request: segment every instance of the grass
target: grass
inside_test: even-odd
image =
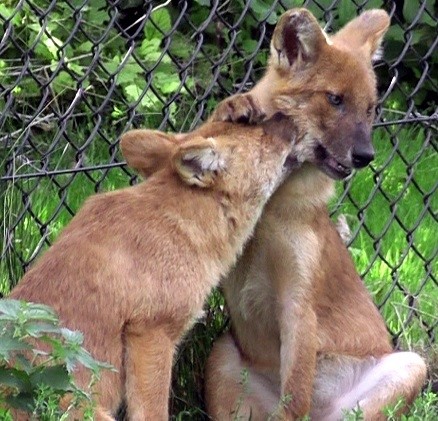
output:
[[[397,128],[377,129],[374,136],[377,157],[372,168],[358,172],[352,180],[338,186],[338,199],[332,204],[336,215],[340,213],[346,215],[354,236],[350,249],[358,271],[362,274],[391,331],[397,337],[396,344],[402,348],[421,351],[431,363],[431,377],[437,380],[438,352],[431,347],[431,338],[437,324],[436,304],[438,300],[438,288],[432,276],[437,273],[436,242],[438,231],[432,210],[437,209],[437,196],[426,199],[438,180],[438,165],[436,151],[424,127]],[[104,191],[127,186],[130,180],[124,169],[116,168],[108,170],[95,170],[73,176],[69,174],[8,182],[2,192],[3,248],[9,249],[0,263],[0,293],[7,293],[23,274],[23,264],[33,260],[37,253],[53,241],[85,200],[97,190]],[[202,384],[204,365],[214,339],[227,325],[223,296],[216,290],[210,297],[204,318],[198,322],[182,344],[176,361],[171,408],[174,420],[206,419],[202,401]],[[428,414],[435,414],[432,403],[436,401],[436,395],[429,391],[422,394],[413,406],[409,420],[432,420]],[[106,163],[111,155],[108,144],[97,141],[87,149],[87,165]],[[53,153],[50,162],[57,162],[59,168],[71,168],[75,152],[67,148]],[[7,227],[14,227],[13,235],[7,238]],[[87,138],[79,133],[76,138]],[[349,193],[345,196],[345,187]]]
[[[23,267],[33,261],[37,254],[55,240],[64,226],[68,223],[87,198],[98,191],[108,191],[127,186],[130,180],[126,172],[120,168],[114,168],[107,170],[95,170],[73,174],[64,174],[51,177],[20,179],[8,181],[5,190],[1,192],[2,206],[1,213],[3,217],[4,225],[0,245],[8,249],[0,263],[0,293],[5,294],[23,276]],[[95,141],[86,150],[85,166],[90,166],[106,163],[110,160],[110,153],[109,146],[97,135]],[[70,145],[51,154],[50,159],[51,165],[56,165],[49,170],[71,168],[75,165],[75,151]],[[23,166],[17,158],[15,165],[17,174],[36,173],[34,165],[38,165],[38,157],[33,157],[30,153],[26,158],[27,164]],[[15,227],[8,237],[7,228]],[[87,139],[86,135],[78,134],[78,138]]]
[[[433,333],[431,328],[437,324],[436,304],[438,300],[438,289],[436,283],[432,278],[437,272],[437,250],[438,226],[433,212],[438,208],[438,199],[437,195],[424,199],[432,191],[438,179],[438,163],[436,151],[431,143],[425,145],[426,134],[422,128],[402,129],[392,140],[383,129],[376,130],[374,141],[377,157],[372,168],[360,171],[348,185],[350,197],[341,203],[337,211],[346,215],[353,232],[357,234],[350,247],[358,271],[363,274],[366,283],[381,311],[392,333],[399,336],[400,345],[408,349],[427,346],[430,342],[429,334]],[[338,189],[340,194],[345,186],[339,185]]]

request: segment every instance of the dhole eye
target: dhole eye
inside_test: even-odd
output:
[[[343,102],[343,97],[340,95],[334,94],[329,92],[329,93],[325,94],[327,95],[327,98],[330,104],[334,106],[340,106]]]

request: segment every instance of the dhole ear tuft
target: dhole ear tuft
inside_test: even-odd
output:
[[[174,155],[172,160],[175,171],[186,184],[196,186],[203,188],[207,188],[213,185],[216,177],[225,167],[225,161],[222,155],[217,149],[215,138],[209,138],[197,137],[184,143],[177,151]]]
[[[123,156],[130,167],[138,171],[144,177],[148,177],[162,168],[169,163],[173,152],[176,148],[177,139],[172,135],[153,130],[131,130],[123,135],[120,142],[120,146]]]
[[[314,16],[307,9],[291,9],[281,16],[275,28],[271,44],[271,58],[272,64],[278,68],[282,68],[286,70],[290,68],[299,69],[309,63],[313,62],[317,59],[320,49],[327,44],[327,38],[325,34]]]
[[[387,30],[390,24],[390,18],[387,12],[381,9],[373,9],[364,12],[359,16],[351,21],[331,38],[335,45],[340,45],[354,51],[361,50],[371,61],[375,61],[381,58],[381,50],[380,48],[383,37]]]

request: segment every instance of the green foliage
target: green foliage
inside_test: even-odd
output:
[[[394,421],[398,420],[403,421],[434,421],[438,419],[438,395],[434,392],[431,391],[431,387],[428,387],[414,402],[410,408],[409,414],[405,415],[397,416],[397,414],[392,415],[390,412],[388,415],[388,421]]]
[[[93,407],[91,388],[102,369],[112,369],[108,364],[96,361],[82,346],[83,340],[82,333],[59,327],[59,321],[54,311],[48,306],[3,298],[0,302],[0,419],[12,419],[8,407],[27,412],[33,419],[48,420],[65,420],[74,409],[80,406],[85,412],[86,419],[92,419]],[[79,388],[73,381],[72,372],[79,364],[90,371],[90,382],[86,389]],[[66,396],[72,397],[68,406],[64,411],[60,407],[60,399]]]
[[[67,109],[78,89],[82,89],[89,102],[76,106],[82,111],[89,113],[91,107],[98,108],[114,85],[116,92],[110,101],[112,109],[110,115],[114,121],[125,117],[129,107],[136,107],[137,112],[150,116],[145,124],[155,126],[159,123],[164,99],[177,92],[182,96],[187,94],[185,87],[194,84],[191,76],[182,81],[175,63],[171,59],[169,52],[181,57],[181,39],[176,40],[163,50],[166,34],[171,29],[172,23],[169,10],[165,7],[152,12],[141,35],[141,41],[135,43],[135,48],[129,49],[128,42],[115,27],[106,28],[114,12],[109,8],[105,0],[90,1],[56,2],[47,17],[41,18],[26,1],[19,7],[14,4],[2,4],[0,8],[0,21],[13,32],[17,46],[9,44],[0,61],[0,84],[11,89],[15,100],[28,106],[36,106],[43,91],[41,85],[50,82],[51,96],[50,101],[55,101],[61,112]],[[22,67],[22,50],[32,49],[32,59],[27,63],[31,72],[17,79],[17,70]],[[51,2],[47,0],[38,0],[33,2],[41,15]],[[175,113],[176,103],[169,105],[171,116]],[[95,62],[95,54],[99,54],[99,63]],[[190,47],[190,40],[185,38],[185,43]],[[80,21],[81,31],[76,29]],[[115,100],[118,95],[122,101]]]
[[[404,2],[402,11],[398,19],[402,21],[402,25],[392,24],[386,36],[385,58],[390,61],[396,61],[406,45],[410,46],[402,60],[396,68],[400,87],[392,93],[387,102],[390,108],[401,110],[407,109],[411,100],[422,111],[433,111],[436,106],[436,99],[434,93],[438,84],[438,77],[437,72],[438,54],[431,54],[432,45],[436,38],[438,24],[436,18],[437,6],[433,0],[419,1],[419,0]],[[424,77],[422,85],[416,86],[418,81]],[[412,96],[412,90],[416,88],[415,96]],[[428,56],[428,63],[422,59]]]
[[[360,408],[356,408],[350,411],[345,411],[343,418],[343,421],[363,421],[364,419],[363,412]]]
[[[434,163],[437,153],[431,148],[427,147],[429,136],[423,128],[417,128],[398,130],[396,136],[391,137],[387,136],[388,129],[377,129],[374,133],[374,145],[376,149],[376,158],[373,164],[374,170],[367,168],[357,173],[347,186],[338,185],[338,193],[342,196],[343,189],[348,186],[351,199],[345,200],[338,211],[347,215],[353,233],[359,232],[350,247],[358,271],[365,275],[366,284],[383,315],[391,332],[400,334],[399,340],[403,347],[411,349],[422,345],[426,346],[430,343],[424,326],[435,326],[438,320],[435,309],[438,296],[437,287],[431,282],[424,282],[428,279],[428,270],[436,271],[436,263],[433,259],[437,234],[436,223],[430,211],[438,206],[438,198],[431,196],[429,202],[423,202],[424,195],[432,191],[438,177],[438,168]],[[366,229],[360,229],[358,218],[364,221]],[[413,301],[417,317],[412,318],[412,305]],[[424,264],[425,260],[430,262],[430,269]],[[406,231],[412,232],[407,236]]]
[[[438,419],[438,396],[436,393],[432,392],[429,386],[413,403],[410,408],[408,414],[404,414],[400,415],[400,411],[405,407],[405,403],[403,399],[399,399],[395,405],[385,408],[384,413],[388,421],[434,421]]]
[[[142,117],[142,125],[157,128],[162,121],[163,112],[169,115],[170,121],[176,128],[189,129],[197,111],[192,99],[208,93],[215,99],[207,100],[206,114],[211,111],[218,100],[235,90],[235,86],[245,74],[250,63],[256,77],[260,76],[267,63],[268,38],[284,9],[279,3],[262,0],[251,1],[247,12],[247,0],[227,2],[213,10],[228,24],[239,21],[238,28],[230,30],[216,19],[212,19],[212,5],[210,1],[201,0],[191,3],[186,13],[191,21],[179,20],[180,9],[170,5],[154,9],[141,9],[141,2],[122,2],[117,17],[123,12],[123,7],[133,5],[146,12],[147,18],[142,31],[133,39],[127,35],[135,32],[136,24],[131,23],[122,30],[110,23],[116,12],[105,0],[62,2],[56,2],[45,17],[44,12],[52,3],[48,0],[35,0],[33,9],[28,1],[21,3],[19,8],[12,0],[0,4],[0,38],[7,29],[12,33],[16,44],[8,43],[0,60],[0,84],[11,91],[16,104],[24,114],[29,108],[36,109],[45,89],[41,87],[50,82],[50,92],[43,109],[55,108],[61,113],[67,110],[79,89],[86,101],[79,101],[75,106],[76,113],[92,114],[94,110],[104,106],[107,112],[101,113],[108,124],[117,124],[125,120],[132,110]],[[397,60],[408,42],[410,47],[396,69],[399,83],[388,99],[388,108],[399,110],[407,109],[411,100],[422,110],[430,110],[436,103],[433,94],[437,87],[436,54],[429,54],[428,63],[419,60],[429,52],[436,36],[437,22],[433,19],[435,8],[433,0],[421,1],[404,1],[403,9],[398,10],[385,40],[385,57],[391,62]],[[306,7],[322,21],[330,14],[332,27],[336,30],[357,14],[358,8],[352,0],[306,2]],[[387,68],[379,76],[382,86],[388,86],[395,70],[388,73]],[[31,71],[22,74],[23,52],[32,50],[31,59],[25,61]],[[383,0],[370,0],[364,3],[364,9],[384,6]],[[296,0],[282,0],[286,8],[302,6],[303,2]],[[266,23],[267,37],[261,40],[260,22]],[[416,87],[417,82],[424,72],[429,73],[420,86]],[[201,36],[193,33],[193,28],[203,28]],[[236,48],[226,50],[233,39]],[[225,90],[215,83],[217,76]],[[109,90],[114,90],[110,98],[106,98]],[[415,87],[416,93],[414,97],[409,96]],[[4,98],[0,98],[0,106],[4,106]]]

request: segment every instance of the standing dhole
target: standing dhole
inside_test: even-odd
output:
[[[236,95],[222,102],[211,120],[246,121],[254,123],[279,111],[294,121],[294,132],[297,154],[310,162],[291,175],[270,200],[250,242],[234,270],[222,284],[231,317],[231,331],[225,334],[215,343],[207,364],[205,389],[208,413],[214,420],[245,419],[257,420],[278,419],[294,420],[309,414],[311,420],[329,421],[342,419],[344,411],[360,408],[366,421],[385,420],[382,409],[402,398],[409,405],[420,389],[426,377],[426,364],[417,354],[409,352],[393,352],[384,321],[372,301],[355,269],[351,258],[328,214],[327,203],[333,192],[333,179],[341,179],[349,175],[352,169],[366,166],[374,157],[370,136],[376,102],[376,80],[371,63],[379,53],[380,42],[389,25],[389,17],[383,9],[366,11],[332,36],[326,35],[310,13],[303,9],[292,9],[281,17],[273,34],[269,67],[264,77],[249,93]]]
[[[97,195],[89,199],[52,246],[27,273],[9,297],[50,305],[57,311],[63,324],[84,333],[84,345],[96,359],[111,363],[118,372],[104,371],[94,390],[97,403],[96,420],[111,420],[122,399],[126,398],[129,420],[168,420],[168,399],[172,364],[175,349],[182,336],[201,312],[205,298],[234,263],[251,233],[266,201],[296,164],[291,137],[290,120],[278,115],[259,126],[250,128],[230,123],[207,123],[203,130],[209,133],[208,137],[195,133],[189,134],[183,142],[176,142],[174,136],[146,130],[128,132],[122,139],[122,149],[130,164],[144,174],[151,175],[147,181],[119,191]],[[80,387],[89,383],[88,375],[78,367],[74,377]],[[136,142],[137,138],[148,138],[143,144]]]

